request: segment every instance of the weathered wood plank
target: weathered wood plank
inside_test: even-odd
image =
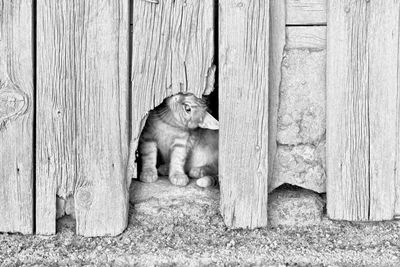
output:
[[[281,78],[281,72],[284,49],[286,41],[286,29],[285,25],[286,21],[286,8],[285,1],[277,0],[270,0],[270,18],[269,63],[269,126],[268,163],[269,170],[268,179],[268,184],[271,185],[274,178],[274,164],[277,148],[277,135],[278,119],[279,97]],[[269,185],[269,191],[271,188]]]
[[[167,0],[154,3],[150,1],[134,0],[132,10],[133,33],[132,42],[132,138],[130,146],[129,177],[137,177],[135,154],[141,129],[141,121],[144,122],[146,113],[162,102],[165,97],[180,91],[189,91],[201,97],[206,87],[207,75],[213,64],[214,52],[214,21],[215,1],[211,0],[196,1],[176,0]],[[214,75],[213,71],[209,72]]]
[[[64,0],[56,6],[51,6],[50,1],[37,1],[37,121],[36,160],[36,233],[41,234],[54,234],[56,229],[56,194],[65,199],[74,193],[74,186],[76,179],[76,149],[74,141],[76,132],[75,117],[76,102],[75,70],[69,68],[75,67],[74,56],[74,34],[68,32],[68,28],[73,24],[72,17],[67,16],[67,12],[72,9],[72,1],[69,5]],[[67,19],[61,24],[62,19]],[[58,192],[59,187],[63,189]]]
[[[368,52],[369,96],[370,150],[370,164],[369,168],[370,176],[370,220],[389,220],[394,218],[395,192],[395,184],[396,180],[400,181],[399,176],[396,170],[397,166],[397,149],[399,137],[398,119],[400,116],[400,106],[398,100],[400,89],[398,71],[400,66],[399,49],[399,23],[400,1],[396,0],[377,0],[369,2],[368,35],[367,34]]]
[[[329,217],[335,219],[360,220],[369,220],[369,146],[368,87],[367,31],[367,9],[365,1],[339,0],[341,1],[330,1],[329,5],[327,41],[327,173],[328,177],[327,184],[327,209]]]
[[[368,220],[369,204],[369,172],[368,168],[369,152],[369,130],[367,109],[368,93],[368,64],[366,56],[367,50],[367,44],[366,40],[367,28],[366,18],[367,12],[365,1],[357,1],[341,0],[329,3],[328,22],[330,26],[327,33],[327,143],[327,209],[329,217],[335,219],[360,220]]]
[[[288,26],[286,29],[287,34],[286,43],[286,49],[310,49],[321,50],[326,49],[326,26],[316,26],[312,27],[302,26]]]
[[[327,17],[326,19],[327,7],[327,0],[286,0],[287,6],[287,15],[286,24],[291,25],[326,25]]]
[[[397,136],[396,140],[397,142],[395,147],[397,148],[396,155],[396,159],[397,157],[395,172],[396,172],[395,185],[395,207],[394,211],[395,217],[396,219],[400,219],[400,116],[397,116],[397,132],[396,136]],[[397,97],[397,106],[400,107],[400,92],[398,92]],[[398,67],[397,70],[397,77],[399,77],[400,79],[400,67]],[[398,44],[398,50],[400,54],[400,41]]]
[[[0,192],[0,232],[20,232],[26,234],[32,233],[33,229],[33,111],[34,106],[33,99],[34,94],[33,83],[32,12],[32,1],[26,0],[0,0],[0,7]]]
[[[396,147],[398,143],[398,117],[400,113],[399,101],[398,74],[399,33],[398,22],[399,1],[359,1],[342,0],[329,2],[328,29],[327,96],[327,168],[328,172],[327,203],[328,215],[334,219],[357,220],[377,220],[392,219],[394,215],[395,195],[396,166]]]
[[[220,124],[219,173],[221,189],[221,212],[227,225],[231,227],[245,227],[252,228],[267,226],[268,168],[268,73],[269,55],[269,1],[257,1],[245,0],[239,1],[221,0],[219,4],[219,44],[219,98]]]
[[[128,146],[128,111],[129,67],[128,56],[129,7],[127,0],[111,1],[60,1],[40,0],[37,4],[37,95],[38,99],[37,128],[37,233],[50,234],[55,232],[56,194],[64,198],[73,194],[75,201],[75,211],[77,223],[77,233],[85,236],[114,235],[121,233],[127,225],[128,197],[126,169]]]

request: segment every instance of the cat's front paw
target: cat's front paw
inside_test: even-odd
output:
[[[155,182],[158,178],[157,170],[155,169],[147,168],[149,169],[143,169],[140,175],[140,180],[143,182],[150,183]]]
[[[196,183],[199,187],[203,187],[204,188],[212,186],[216,184],[215,178],[211,176],[204,176],[200,178],[196,181]]]
[[[187,175],[183,173],[176,173],[169,176],[169,178],[170,182],[175,185],[180,186],[185,186],[189,183],[189,179]]]
[[[203,168],[199,167],[197,167],[190,169],[189,174],[189,176],[192,178],[196,178],[194,179],[200,178],[206,175],[205,174],[205,173]]]

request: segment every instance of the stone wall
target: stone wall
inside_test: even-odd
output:
[[[281,66],[281,79],[279,100],[278,121],[277,142],[278,146],[274,166],[274,174],[270,189],[270,191],[285,183],[295,185],[321,193],[326,192],[325,153],[325,134],[326,128],[325,113],[326,101],[325,82],[326,60],[325,27],[295,27],[287,31],[286,43]]]

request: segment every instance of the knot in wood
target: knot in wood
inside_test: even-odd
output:
[[[241,8],[243,8],[244,4],[243,2],[239,1],[236,5],[236,7]]]
[[[79,189],[76,194],[76,200],[77,206],[78,206],[84,209],[89,209],[92,204],[93,200],[93,194],[86,188],[84,189]]]
[[[16,86],[12,84],[3,85],[0,89],[0,124],[5,123],[9,120],[16,118],[19,116],[23,115],[26,111],[28,107],[28,96]]]

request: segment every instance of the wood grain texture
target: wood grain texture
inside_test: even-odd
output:
[[[279,98],[281,79],[281,72],[284,49],[286,41],[286,29],[285,25],[286,21],[286,8],[285,1],[277,0],[270,0],[270,28],[269,51],[269,98],[268,96],[269,104],[269,131],[268,135],[269,139],[268,150],[268,168],[269,166],[268,182],[269,186],[273,182],[274,176],[274,164],[277,148],[277,138],[278,118]],[[272,190],[270,186],[268,190]]]
[[[399,179],[396,168],[399,135],[398,118],[400,113],[398,80],[399,56],[399,1],[360,1],[341,0],[329,2],[328,29],[327,96],[327,168],[328,173],[327,196],[328,216],[334,219],[357,220],[384,220],[393,218],[395,207],[395,181]]]
[[[221,190],[221,212],[227,226],[236,228],[241,227],[252,228],[267,226],[268,170],[268,81],[269,47],[269,1],[261,0],[257,1],[249,0],[220,0],[219,5],[219,102],[220,117],[219,172]]]
[[[0,7],[0,192],[0,232],[20,232],[26,234],[31,234],[33,229],[33,107],[34,107],[32,35],[32,1],[26,0],[0,0]]]
[[[136,160],[135,154],[141,129],[141,122],[144,122],[146,113],[162,102],[165,97],[181,91],[192,92],[198,96],[202,95],[207,86],[207,74],[213,63],[214,51],[214,15],[215,1],[211,0],[194,1],[176,0],[157,1],[158,4],[152,1],[134,0],[132,11],[133,34],[132,41],[132,137],[130,146],[129,177],[137,178]]]
[[[397,123],[397,132],[396,136],[397,136],[396,140],[397,142],[395,147],[397,148],[396,153],[396,165],[395,172],[396,170],[395,191],[395,206],[394,210],[395,216],[396,219],[400,219],[400,116],[396,115]],[[397,102],[397,106],[400,107],[400,92],[398,92],[396,100]],[[400,78],[400,66],[398,66],[397,69],[397,77]],[[400,59],[400,40],[398,44],[398,49],[399,57]],[[397,86],[400,86],[400,82],[399,85]],[[400,64],[400,62],[397,63]]]
[[[85,236],[114,235],[121,233],[127,225],[128,197],[126,169],[128,146],[128,111],[129,67],[128,54],[129,8],[127,0],[109,1],[66,1],[38,0],[37,5],[37,92],[38,99],[37,124],[37,232],[43,234],[51,234],[55,232],[56,205],[56,194],[64,198],[74,195],[77,225],[76,229],[77,233]]]
[[[287,34],[286,39],[286,49],[304,49],[321,50],[326,49],[326,26],[316,26],[310,27],[304,26],[288,26],[286,30]]]
[[[326,25],[327,0],[286,0],[287,6],[287,17],[286,24],[291,25]]]
[[[329,217],[335,219],[360,220],[368,220],[369,216],[369,142],[368,93],[367,27],[367,9],[365,1],[357,1],[341,0],[329,3],[327,45],[327,176],[327,209]]]
[[[378,0],[376,1],[370,1],[367,7],[369,12],[367,41],[368,45],[368,56],[369,66],[368,71],[369,77],[368,81],[369,89],[370,155],[370,164],[369,168],[370,176],[370,220],[389,220],[394,217],[395,193],[395,185],[396,181],[400,181],[399,176],[396,170],[397,166],[397,148],[399,144],[399,140],[398,117],[400,117],[400,106],[398,101],[400,92],[398,69],[400,68],[399,47],[400,28],[399,27],[400,1],[396,0]]]

